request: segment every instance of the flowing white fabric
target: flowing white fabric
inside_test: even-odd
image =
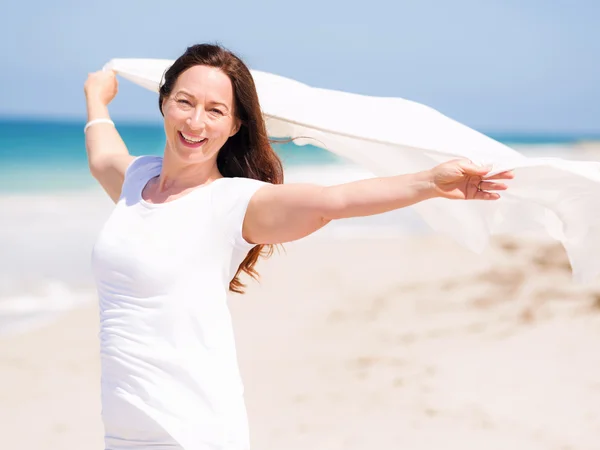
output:
[[[475,252],[485,250],[491,234],[503,232],[536,231],[545,232],[562,243],[566,249],[576,281],[589,282],[600,274],[600,162],[566,160],[558,158],[530,158],[424,105],[403,99],[373,97],[311,87],[291,79],[259,71],[252,71],[269,134],[273,137],[307,137],[294,141],[299,145],[312,144],[347,158],[380,177],[423,170],[450,159],[467,158],[479,164],[492,164],[492,174],[512,169],[516,178],[507,182],[509,188],[498,201],[451,201],[444,199],[432,199],[413,206],[431,228],[450,237]],[[157,92],[165,72],[174,61],[158,59],[113,59],[103,67],[145,88]]]

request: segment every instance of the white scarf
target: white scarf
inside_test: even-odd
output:
[[[259,71],[252,71],[270,137],[291,137],[304,136],[313,139],[298,139],[296,145],[313,144],[353,161],[378,176],[387,176],[424,170],[451,159],[466,158],[476,163],[494,165],[489,175],[512,169],[516,179],[507,181],[509,188],[498,201],[452,201],[444,199],[432,199],[412,206],[433,230],[448,235],[471,250],[479,253],[485,249],[492,234],[503,232],[536,231],[544,232],[563,243],[570,260],[575,281],[590,281],[600,273],[600,162],[566,160],[557,158],[530,158],[424,105],[399,98],[379,98],[311,87],[290,79]],[[154,59],[113,59],[104,67],[141,86],[157,93],[164,73],[174,61]]]

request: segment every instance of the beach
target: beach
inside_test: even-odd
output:
[[[600,427],[600,354],[595,347],[600,337],[600,280],[584,285],[572,281],[569,263],[561,244],[541,235],[495,236],[484,254],[474,254],[445,236],[434,234],[413,209],[408,208],[376,216],[335,221],[310,237],[285,245],[269,259],[259,261],[260,282],[248,280],[248,293],[230,298],[250,425],[252,448],[262,450],[467,449],[596,450]],[[114,206],[88,173],[80,124],[29,122],[0,122],[0,210],[5,212],[0,221],[0,426],[3,448],[18,450],[103,450],[101,413],[97,299],[91,274],[90,255],[97,235]],[[286,170],[286,182],[341,183],[373,175],[316,147],[279,147]],[[517,149],[527,155],[598,161],[600,157],[598,142],[552,141],[541,136],[523,143]],[[120,129],[132,154],[161,154],[160,127],[123,125]]]
[[[339,2],[58,2],[7,2],[5,18],[0,125],[0,450],[133,450],[179,450],[163,443],[175,441],[192,450],[351,450],[600,450],[600,63],[600,2],[370,2],[357,9]],[[425,201],[376,215],[333,220],[309,236],[277,247],[270,258],[257,261],[258,281],[241,274],[247,293],[224,292],[241,250],[242,239],[276,242],[334,218],[403,206],[409,197]],[[240,233],[240,217],[255,181],[210,183],[223,176],[328,186],[412,174],[402,180],[372,180],[345,188],[290,191],[258,198],[248,233]],[[168,157],[159,178],[149,175],[158,165],[120,173],[124,147],[130,156]],[[231,449],[232,442],[246,442],[239,379],[243,384],[251,446]],[[124,175],[131,183],[113,220],[115,194]],[[109,433],[106,449],[102,419],[103,386]],[[434,171],[433,167],[457,158],[464,162]],[[298,217],[311,208],[322,220]],[[231,350],[229,312],[235,337],[235,355]],[[490,170],[474,176],[468,163]],[[114,126],[120,138],[100,136]],[[110,189],[109,198],[89,169]],[[178,205],[151,205],[162,200],[182,202]],[[279,212],[276,203],[291,201]]]
[[[561,247],[552,241],[498,236],[484,254],[476,255],[437,235],[348,239],[319,235],[290,244],[271,258],[260,262],[261,283],[250,281],[247,294],[230,298],[250,423],[252,449],[404,449],[595,449],[600,428],[600,357],[595,345],[600,337],[600,283],[581,285],[571,282],[568,262]],[[0,420],[4,449],[103,449],[99,399],[98,316],[92,292],[89,298],[52,322],[0,338]]]

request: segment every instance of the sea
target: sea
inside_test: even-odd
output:
[[[33,118],[3,118],[0,124],[0,334],[18,333],[54,320],[71,309],[96,300],[90,269],[90,255],[97,234],[114,206],[88,172],[83,131],[84,122]],[[298,146],[292,143],[273,144],[284,164],[286,182],[313,182],[321,184],[333,184],[374,176],[353,163],[322,149],[310,145]],[[319,232],[318,237],[340,239],[377,238],[429,232],[427,227],[411,209],[402,210],[371,217],[336,221]],[[503,133],[487,135],[525,154],[568,158],[577,157],[577,147],[583,141],[600,141],[599,136]],[[164,133],[161,124],[118,123],[118,129],[132,155],[161,155],[164,149]]]

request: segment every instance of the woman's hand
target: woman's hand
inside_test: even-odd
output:
[[[500,198],[500,194],[492,191],[502,191],[507,189],[506,184],[493,180],[510,179],[515,178],[512,171],[503,172],[490,177],[485,176],[492,168],[479,166],[468,160],[452,160],[434,167],[431,171],[432,183],[437,195],[443,198],[469,200],[473,199],[480,200],[496,200]]]
[[[103,106],[107,106],[114,98],[118,91],[118,83],[115,71],[99,71],[89,74],[84,86],[84,91],[88,102],[92,101],[93,102],[99,101]]]

